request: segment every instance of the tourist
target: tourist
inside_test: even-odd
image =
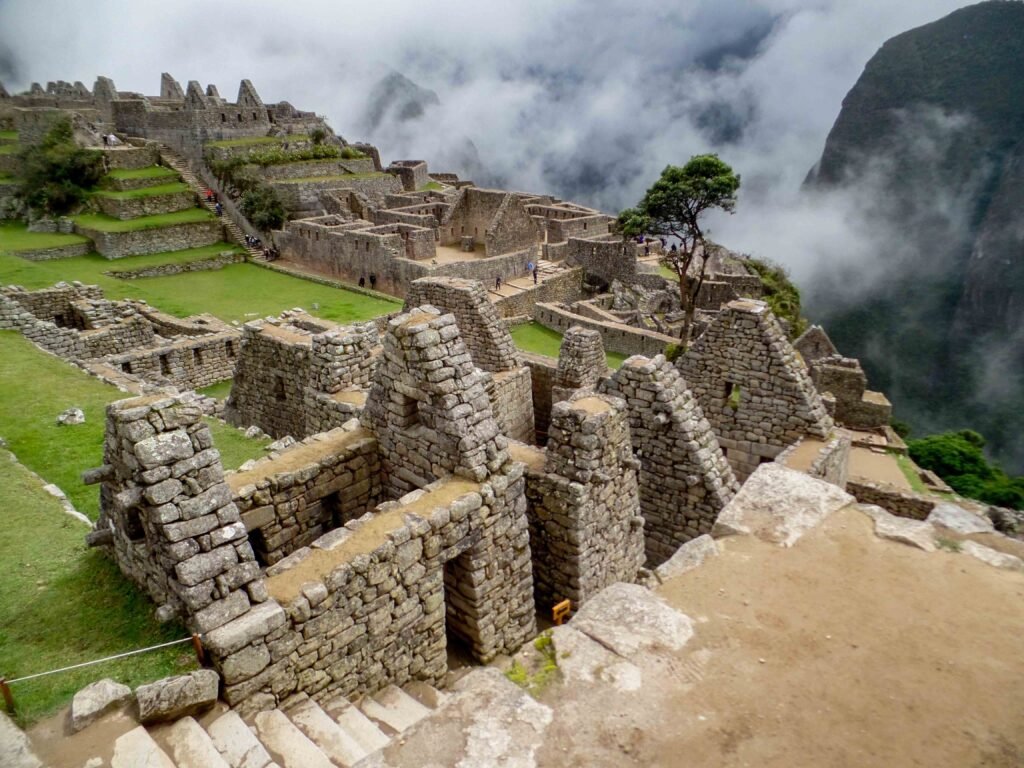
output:
[[[531,259],[527,264],[527,270],[528,274],[533,272],[535,268],[535,266]]]
[[[538,283],[538,276],[539,270],[535,265],[532,271],[533,278],[533,281],[535,285]]]
[[[495,290],[500,291],[502,280],[501,282],[501,277],[500,275],[496,277],[495,282]]]
[[[102,134],[102,137],[104,146],[108,146],[109,144],[109,140],[107,134]]]
[[[214,194],[212,190],[208,188],[206,191],[206,200],[208,203],[212,203],[214,198]]]
[[[375,274],[376,273],[371,273],[369,277],[369,280],[371,289],[375,289],[377,278]]]
[[[360,276],[359,280],[358,281],[358,286],[361,288],[365,287],[365,283],[366,281],[364,276]]]
[[[222,216],[223,210],[222,206],[218,201],[215,205],[215,211],[217,216]]]

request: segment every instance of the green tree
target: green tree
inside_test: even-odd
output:
[[[70,120],[64,119],[54,124],[40,143],[26,147],[20,154],[23,182],[19,193],[29,208],[49,214],[59,215],[69,212],[84,200],[88,190],[95,186],[104,173],[102,156],[99,152],[81,148],[75,143]]]
[[[910,457],[921,467],[935,472],[959,494],[991,504],[1018,509],[1024,508],[1024,478],[1007,476],[1001,468],[988,462],[983,453],[986,442],[983,436],[972,430],[959,431],[933,435],[907,442]]]
[[[241,211],[254,227],[265,232],[279,228],[285,221],[286,213],[283,205],[274,190],[266,185],[259,185],[245,192],[241,199]]]
[[[688,339],[696,307],[696,298],[704,280],[708,251],[701,219],[706,212],[716,209],[731,213],[735,208],[737,192],[740,186],[740,176],[715,154],[695,155],[683,167],[667,166],[659,178],[647,191],[636,207],[622,211],[618,219],[621,232],[626,237],[648,234],[674,237],[678,242],[678,251],[665,254],[664,263],[675,272],[679,279],[680,301],[685,314],[680,336],[685,343]]]

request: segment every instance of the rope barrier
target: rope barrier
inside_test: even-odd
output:
[[[25,676],[18,678],[4,681],[9,685],[16,683],[89,666],[112,660],[128,657],[150,651],[168,647],[185,643],[194,643],[194,638],[191,636],[182,639],[161,644],[149,647],[130,651],[103,658],[48,671]]]

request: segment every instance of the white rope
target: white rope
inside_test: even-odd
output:
[[[11,684],[63,672],[85,667],[150,651],[168,647],[192,641],[192,637],[182,639],[131,651],[95,660],[81,663],[62,668],[34,674],[11,680],[4,681],[8,684]]]

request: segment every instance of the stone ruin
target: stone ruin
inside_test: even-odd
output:
[[[552,385],[552,403],[568,400],[575,393],[581,391],[590,392],[595,391],[598,384],[608,374],[608,364],[600,334],[595,330],[573,326],[563,336],[559,352],[558,365]]]
[[[794,348],[799,352],[809,368],[813,383],[831,407],[831,414],[837,423],[853,429],[864,430],[878,430],[888,425],[891,420],[892,406],[883,393],[867,390],[867,379],[858,359],[842,357],[825,331],[817,325],[811,327],[794,342]]]
[[[784,332],[764,302],[738,299],[725,305],[716,318],[677,363],[680,371],[696,397],[738,479],[745,480],[760,464],[773,460],[779,453],[805,435],[827,438],[832,431],[833,422],[801,359],[787,340]]]
[[[99,286],[88,286],[77,283],[59,283],[52,288],[32,291],[13,286],[0,289],[0,328],[16,330],[43,349],[77,364],[102,377],[161,387],[196,389],[230,378],[233,373],[240,340],[238,331],[209,314],[182,319],[159,312],[141,301],[108,301]]]
[[[248,322],[243,326],[237,366],[226,410],[226,420],[240,426],[254,425],[276,438],[287,436],[300,438],[340,426],[361,412],[379,351],[379,334],[374,321],[343,326],[294,310],[275,318]]]

